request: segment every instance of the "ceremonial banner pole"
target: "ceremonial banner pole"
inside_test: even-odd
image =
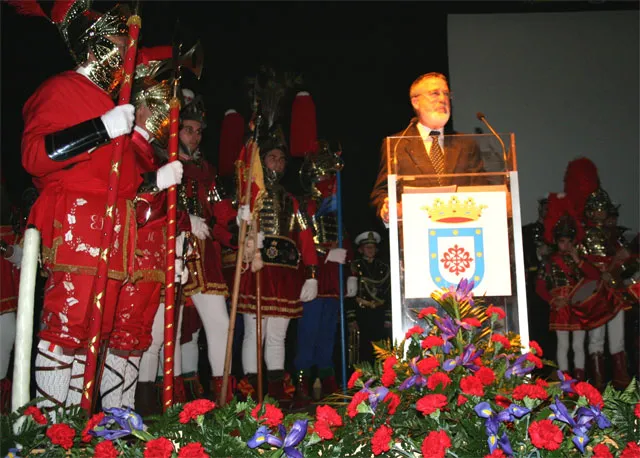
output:
[[[256,290],[256,344],[257,374],[258,402],[263,403],[263,382],[262,359],[262,333],[261,292],[261,280],[262,282],[261,270],[255,271]],[[258,220],[256,217],[255,219],[256,223]],[[255,249],[259,249],[257,245]],[[258,232],[259,228],[255,230]]]
[[[346,395],[347,388],[347,380],[346,339],[344,303],[344,275],[343,264],[338,264],[339,274],[339,290],[340,312],[341,334],[342,375],[342,380],[343,390]],[[336,177],[337,223],[338,247],[343,249],[343,220],[342,197],[341,172],[337,170]]]
[[[98,356],[98,348],[100,344],[103,315],[103,305],[105,300],[108,272],[109,254],[113,236],[114,212],[117,201],[120,168],[124,147],[124,135],[113,140],[114,147],[112,156],[103,228],[101,239],[101,247],[96,276],[94,278],[92,307],[89,328],[89,341],[84,378],[84,389],[81,401],[81,407],[90,414],[93,407],[93,403],[96,380],[96,372]],[[141,19],[138,14],[140,2],[136,2],[135,13],[128,20],[129,39],[125,56],[123,80],[119,95],[118,105],[129,104],[131,95],[132,83],[135,67],[138,39],[141,26]]]
[[[174,330],[175,324],[175,283],[176,279],[175,264],[176,233],[177,217],[177,186],[173,185],[167,189],[167,244],[165,288],[164,333],[163,390],[162,403],[163,401],[163,412],[173,405],[174,356],[176,335]],[[175,68],[176,76],[173,83],[173,96],[170,102],[170,133],[168,147],[169,163],[178,161],[178,148],[180,101],[178,97],[179,79],[179,68]]]

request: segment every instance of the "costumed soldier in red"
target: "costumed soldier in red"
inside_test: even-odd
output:
[[[203,130],[206,126],[205,110],[201,96],[197,96],[181,110],[180,145],[180,158],[185,168],[184,179],[178,193],[179,206],[190,215],[193,252],[187,259],[189,278],[184,287],[184,294],[187,298],[182,330],[182,370],[186,392],[196,397],[202,389],[197,387],[198,367],[197,332],[203,326],[207,340],[207,351],[212,373],[211,390],[213,399],[218,399],[221,393],[229,319],[226,303],[228,288],[222,273],[221,246],[237,247],[237,235],[229,232],[227,228],[230,207],[223,199],[217,186],[215,169],[202,155],[200,148]],[[231,398],[235,383],[232,379],[228,386],[227,399]],[[194,307],[199,317],[193,317]],[[190,384],[196,385],[192,390]]]
[[[11,222],[11,207],[7,191],[5,187],[4,177],[2,177],[1,190],[1,205],[0,210],[1,214],[0,237],[0,413],[9,414],[11,405],[11,379],[7,377],[9,368],[10,358],[16,334],[16,314],[18,298],[19,270],[22,254],[22,249],[18,242],[19,233]]]
[[[136,221],[138,226],[133,276],[120,291],[115,321],[101,383],[102,408],[121,407],[134,408],[141,356],[151,343],[151,328],[158,308],[165,281],[166,249],[166,192],[162,191],[170,185],[179,183],[182,175],[182,164],[178,161],[161,166],[164,161],[157,156],[151,142],[167,146],[169,119],[170,83],[166,80],[160,81],[156,79],[163,66],[172,56],[172,47],[141,48],[136,55],[138,59],[133,88],[133,102],[139,120],[134,128],[142,134],[134,142],[143,137],[149,141],[138,141],[136,159],[145,180],[138,190],[136,200]],[[182,272],[182,266],[176,265],[176,272]],[[151,399],[144,400],[148,403],[156,401]]]
[[[285,373],[285,342],[289,321],[302,316],[303,302],[308,302],[316,298],[318,289],[317,272],[318,261],[312,231],[307,217],[303,216],[298,202],[280,183],[285,171],[287,159],[287,145],[278,121],[281,98],[285,92],[278,82],[270,81],[261,90],[261,106],[263,121],[258,124],[258,143],[265,187],[257,217],[259,230],[265,235],[261,246],[258,240],[257,245],[260,261],[254,259],[241,276],[238,312],[244,314],[244,336],[242,350],[242,362],[246,380],[239,388],[246,397],[257,387],[258,365],[263,361],[257,361],[256,292],[256,264],[262,264],[260,275],[260,297],[262,320],[263,353],[267,370],[268,394],[281,401],[290,401],[294,391],[289,374]],[[306,266],[303,272],[299,268],[300,261]]]
[[[300,178],[302,186],[307,195],[301,199],[301,205],[311,220],[316,250],[318,257],[318,296],[313,300],[303,304],[303,314],[298,322],[297,335],[297,352],[294,362],[296,373],[294,380],[296,388],[295,403],[296,407],[303,407],[309,404],[311,399],[309,395],[310,372],[314,365],[318,368],[317,374],[321,381],[323,394],[327,395],[338,390],[335,374],[333,359],[335,339],[340,310],[339,297],[339,264],[345,264],[347,258],[352,258],[348,236],[343,236],[344,248],[338,248],[338,233],[337,206],[335,190],[337,172],[343,169],[343,162],[339,154],[331,151],[327,142],[317,140],[315,107],[309,92],[299,92],[293,103],[290,142],[292,156],[306,155],[300,171]]]
[[[131,104],[115,106],[113,98],[121,80],[124,54],[127,43],[127,14],[120,6],[102,15],[89,9],[87,1],[55,2],[51,12],[51,19],[58,27],[78,67],[49,79],[41,85],[25,104],[23,114],[25,124],[22,141],[22,165],[31,175],[40,194],[31,211],[29,220],[41,233],[44,267],[49,272],[44,299],[44,310],[35,366],[36,395],[45,399],[39,406],[49,408],[80,404],[91,308],[91,294],[98,263],[109,175],[114,144],[111,140],[131,132],[134,124],[134,108]],[[116,303],[120,289],[131,273],[136,232],[133,199],[142,180],[136,161],[135,144],[125,135],[117,201],[114,210],[114,229],[103,313],[102,335],[108,340],[112,326]],[[36,2],[30,3],[28,14],[46,16]],[[139,129],[132,133],[133,138],[142,136]]]
[[[573,375],[578,380],[585,380],[585,340],[586,334],[584,317],[589,312],[582,309],[582,304],[573,302],[573,292],[586,281],[600,279],[600,271],[579,256],[576,245],[583,239],[584,233],[582,226],[574,211],[568,198],[562,194],[551,194],[548,200],[548,209],[544,222],[545,229],[544,240],[548,245],[557,248],[549,257],[538,277],[536,288],[538,295],[548,303],[550,308],[549,319],[549,330],[555,331],[557,338],[556,358],[560,371],[569,372],[569,361],[570,337],[572,338],[573,362]]]
[[[583,218],[585,236],[579,248],[581,255],[602,272],[601,280],[585,295],[584,306],[589,309],[588,325],[589,333],[588,349],[592,365],[592,383],[599,389],[605,389],[604,356],[605,334],[608,333],[609,351],[613,360],[613,374],[612,381],[615,388],[624,389],[631,382],[627,370],[627,361],[624,343],[624,310],[630,307],[629,303],[617,299],[613,286],[615,282],[611,273],[628,258],[628,252],[610,233],[611,228],[605,224],[612,206],[610,197],[601,186],[597,169],[594,163],[586,158],[579,158],[569,163],[565,172],[564,182],[565,192],[572,202],[577,214]]]
[[[373,363],[375,359],[371,342],[379,341],[391,337],[392,322],[390,296],[390,269],[388,265],[376,257],[381,240],[381,236],[375,231],[366,231],[356,237],[355,242],[361,257],[351,262],[351,273],[356,282],[349,278],[347,288],[350,292],[354,287],[357,291],[355,299],[347,311],[347,320],[349,324],[350,336],[350,350],[353,354],[352,362],[368,361]],[[355,339],[353,335],[360,336]],[[355,347],[359,342],[359,348]]]

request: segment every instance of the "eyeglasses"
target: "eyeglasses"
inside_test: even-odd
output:
[[[424,96],[430,100],[434,100],[438,99],[441,95],[443,95],[450,100],[454,99],[453,98],[453,93],[446,91],[434,90],[424,93],[419,93],[412,96],[410,97],[412,98],[420,96]]]

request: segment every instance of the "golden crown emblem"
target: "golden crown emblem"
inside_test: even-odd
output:
[[[482,210],[488,205],[477,205],[471,196],[462,202],[455,195],[450,198],[448,202],[445,202],[439,198],[435,199],[432,206],[425,206],[420,209],[427,211],[430,219],[437,222],[452,223],[460,223],[478,220],[481,216]]]

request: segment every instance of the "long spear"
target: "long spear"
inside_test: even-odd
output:
[[[84,389],[81,401],[81,407],[90,414],[92,409],[95,388],[98,351],[101,339],[101,331],[108,272],[109,254],[113,236],[114,219],[113,215],[117,200],[120,170],[125,141],[124,143],[124,135],[114,139],[114,148],[112,153],[111,168],[108,187],[100,254],[98,261],[97,274],[94,278],[93,288],[94,292],[89,330],[90,336],[84,376]],[[124,78],[119,94],[118,105],[129,104],[131,95],[132,83],[135,67],[138,39],[141,26],[141,19],[139,15],[139,1],[135,1],[135,13],[127,21],[129,37],[124,64]]]
[[[164,346],[163,408],[165,412],[173,403],[174,356],[175,336],[174,327],[175,315],[174,311],[175,303],[175,252],[176,242],[177,196],[176,186],[174,185],[167,189],[167,218],[168,222],[167,233],[167,253],[166,260],[164,330]],[[169,163],[178,161],[178,146],[180,101],[178,97],[180,74],[180,68],[177,62],[178,53],[174,48],[174,56],[175,74],[173,84],[173,94],[170,104],[170,134],[168,146]]]
[[[227,392],[228,380],[231,368],[232,347],[235,330],[235,325],[239,295],[240,278],[241,274],[247,231],[247,221],[243,218],[240,223],[238,242],[238,248],[232,293],[232,297],[225,360],[222,385],[220,396],[220,404],[225,405]],[[242,164],[238,166],[238,183],[246,182],[245,196],[240,196],[240,205],[250,205],[253,179],[253,172],[255,165],[255,150],[257,147],[257,137],[262,116],[258,115],[253,127],[253,137],[248,145],[247,152],[250,156],[250,163],[248,173],[244,176],[245,169]],[[260,360],[257,364],[261,364]]]

